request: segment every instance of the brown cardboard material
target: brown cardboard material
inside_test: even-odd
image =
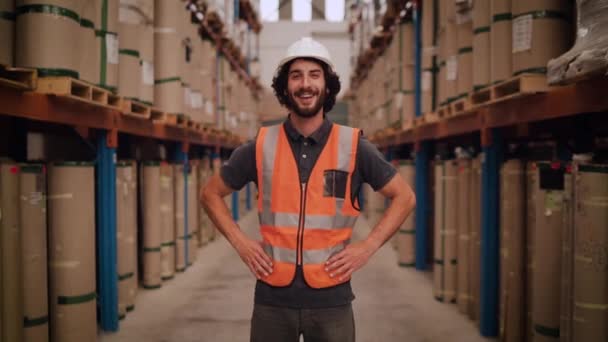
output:
[[[123,96],[129,98],[139,99],[141,91],[142,68],[140,64],[141,48],[141,41],[140,30],[138,26],[130,24],[119,23],[119,44],[121,52],[119,54],[119,74],[118,93]],[[131,52],[136,52],[138,55],[132,55]]]
[[[559,332],[560,320],[561,269],[562,263],[561,256],[563,221],[563,190],[549,190],[540,188],[536,196],[536,213],[535,217],[536,229],[534,240],[538,242],[535,248],[535,264],[533,288],[533,322],[535,329],[535,341],[555,341],[559,339],[553,336],[555,332]],[[539,173],[541,168],[550,167],[549,164],[543,163],[539,165]],[[543,183],[542,174],[537,174],[539,182]]]
[[[107,0],[107,9],[105,29],[101,18],[105,16],[102,13],[102,6],[105,1],[94,1],[96,9],[95,8],[96,15],[94,19],[93,19],[96,29],[103,29],[109,32],[118,32],[119,6],[120,0]],[[77,2],[82,2],[79,0],[73,0]]]
[[[457,164],[455,160],[451,160],[444,163],[445,171],[444,181],[445,191],[444,225],[445,229],[444,233],[445,237],[445,256],[444,260],[445,274],[445,302],[456,302],[457,296],[457,280],[458,275],[457,271],[458,263],[458,235],[457,212],[455,204],[458,200]]]
[[[606,265],[606,258],[608,247],[608,212],[606,208],[608,204],[608,190],[605,185],[608,184],[608,165],[585,165],[577,165],[574,174],[575,200],[575,213],[574,280],[574,303],[572,341],[606,341],[608,337],[608,277],[608,269]]]
[[[143,274],[142,281],[144,288],[157,288],[161,286],[161,242],[160,187],[160,167],[157,163],[147,165],[144,163],[142,167],[142,202],[143,242],[142,251],[143,265]]]
[[[175,222],[174,197],[173,168],[170,164],[162,163],[160,169],[161,176],[160,177],[161,193],[160,202],[161,228],[162,232],[161,257],[161,276],[163,280],[167,280],[173,277],[175,273]]]
[[[434,169],[435,178],[434,201],[434,261],[433,272],[434,284],[433,291],[435,298],[441,301],[445,301],[445,236],[444,232],[445,216],[445,184],[444,180],[445,174],[445,165],[441,162],[436,162]]]
[[[130,162],[128,175],[131,177],[126,177],[126,183],[128,184],[129,190],[125,207],[126,235],[125,242],[127,246],[127,252],[126,256],[128,268],[134,274],[126,280],[128,292],[127,301],[127,311],[133,310],[135,303],[135,299],[137,294],[139,274],[138,267],[138,255],[137,232],[138,228],[137,209],[138,206],[137,199],[138,177],[136,176],[138,173],[137,164],[134,160]]]
[[[457,96],[459,97],[468,95],[471,91],[473,85],[472,81],[473,67],[473,54],[472,50],[473,44],[473,27],[472,21],[468,21],[457,26],[458,46],[458,64],[457,87]]]
[[[49,282],[50,322],[51,340],[68,342],[91,341],[97,339],[96,301],[95,297],[96,283],[95,230],[95,181],[93,164],[50,164],[48,171],[48,189],[49,257]]]
[[[573,342],[572,337],[573,288],[574,246],[574,201],[573,178],[571,172],[564,175],[564,187],[562,225],[561,274],[560,316],[560,342]]]
[[[479,297],[480,293],[481,275],[480,265],[481,251],[481,159],[478,157],[472,160],[471,167],[471,179],[470,204],[469,208],[471,215],[470,252],[470,269],[471,278],[470,288],[469,317],[476,322],[479,318],[479,313],[480,309],[479,305],[480,301]]]
[[[184,107],[182,83],[178,80],[164,83],[157,83],[154,87],[154,91],[155,107],[157,107],[161,110],[171,113],[183,113]]]
[[[19,199],[20,187],[20,173],[18,165],[10,162],[0,162],[0,206],[2,213],[0,224],[0,244],[2,279],[0,296],[2,300],[2,307],[0,307],[2,322],[2,341],[20,341],[23,337],[23,305],[24,295],[23,291],[22,248],[22,228],[20,222],[20,203]]]
[[[21,209],[20,222],[22,229],[23,292],[23,311],[24,321],[30,321],[37,318],[48,317],[48,273],[46,203],[46,176],[42,165],[23,165],[20,176],[20,205]],[[41,342],[48,341],[49,326],[48,321],[42,324],[32,325],[24,325],[23,337],[25,341],[32,341]]]
[[[534,326],[532,318],[533,306],[533,288],[535,264],[534,248],[535,242],[534,238],[536,233],[536,200],[539,189],[537,170],[536,162],[529,161],[526,165],[526,261],[526,329],[525,327],[527,341],[531,341],[534,337]]]
[[[0,41],[4,42],[3,47],[0,51],[0,64],[3,64],[11,66],[14,65],[15,32],[15,21],[11,20],[4,19],[0,19]],[[15,9],[13,0],[2,0],[0,3],[0,11],[12,13]]]
[[[199,227],[198,216],[199,218],[198,209],[199,208],[197,192],[198,184],[198,161],[195,160],[190,162],[190,169],[188,175],[187,185],[188,207],[188,230],[189,234],[188,239],[188,263],[191,264],[196,261],[198,243],[196,240],[196,235]]]
[[[457,301],[460,313],[468,314],[470,304],[471,270],[472,268],[470,254],[473,247],[470,239],[471,233],[471,217],[470,206],[474,204],[470,202],[471,184],[471,161],[467,159],[461,159],[457,161],[457,195],[456,210],[458,236],[457,257],[458,261],[457,272],[458,285],[457,286]]]
[[[175,253],[176,253],[175,260],[175,267],[177,272],[182,272],[186,269],[185,260],[185,243],[187,234],[185,230],[185,218],[184,216],[185,212],[184,193],[185,183],[183,166],[180,164],[173,164],[174,190],[174,200],[175,206],[174,217],[175,221],[174,222],[176,242]]]
[[[447,59],[447,50],[446,46],[447,34],[444,30],[438,35],[438,42],[439,54],[437,60],[438,73],[437,78],[437,85],[436,83],[438,98],[437,105],[441,105],[445,102],[447,98],[446,77],[446,70],[445,63]]]
[[[196,201],[202,206],[199,209],[199,220],[200,226],[199,225],[200,236],[200,244],[203,245],[210,241],[212,239],[213,231],[212,224],[209,218],[200,201]],[[201,167],[199,167],[199,191],[203,191],[202,190],[211,175],[211,168],[210,161],[209,157],[204,157],[201,161]],[[255,197],[252,197],[252,208],[256,208]]]
[[[155,66],[154,61],[154,28],[151,26],[139,26],[140,46],[140,59],[142,64],[141,69],[141,85],[139,98],[143,101],[151,103],[154,103],[154,76],[155,78],[154,70]]]
[[[401,226],[398,235],[398,264],[404,266],[413,266],[415,262],[415,216],[413,212]],[[401,161],[398,169],[400,174],[410,187],[414,188],[415,178],[415,168],[412,161]]]
[[[487,86],[490,82],[490,31],[491,22],[490,1],[478,1],[474,3],[473,12],[473,28],[474,32],[473,43],[473,86],[478,87]]]
[[[128,205],[129,197],[132,190],[129,183],[129,178],[132,177],[130,164],[126,162],[118,162],[116,169],[116,210],[117,222],[116,226],[117,236],[117,254],[118,290],[118,311],[119,317],[126,315],[126,309],[128,305],[129,291],[129,286],[128,281],[130,277],[134,276],[133,271],[129,262],[131,246],[128,239],[128,220],[129,216],[128,211],[130,209]]]
[[[492,83],[502,81],[507,79],[511,76],[512,66],[512,20],[508,20],[492,21],[491,28],[490,57],[490,63],[491,73],[490,79]],[[511,0],[492,0],[491,5],[491,10],[492,16],[499,15],[507,15],[511,13]]]
[[[445,88],[446,101],[452,101],[458,94],[458,77],[459,73],[458,56],[458,34],[457,25],[451,21],[447,26],[446,40],[445,42],[446,48],[445,53],[446,53]]]
[[[509,160],[502,165],[500,177],[500,192],[501,196],[500,219],[500,243],[501,247],[500,280],[500,336],[504,341],[521,342],[524,335],[524,270],[524,246],[525,242],[524,229],[524,178],[523,163],[519,160]]]
[[[49,69],[64,69],[76,72],[80,69],[80,64],[79,53],[77,49],[78,45],[73,43],[80,40],[80,34],[81,30],[80,23],[73,19],[55,15],[48,13],[24,13],[16,16],[16,34],[17,36],[15,48],[15,64],[20,67],[25,67]]]

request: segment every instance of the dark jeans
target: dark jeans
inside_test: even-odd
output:
[[[351,304],[336,307],[316,309],[298,309],[268,306],[255,303],[251,324],[251,342],[298,342],[301,334],[306,342],[355,342],[355,334],[354,317]]]

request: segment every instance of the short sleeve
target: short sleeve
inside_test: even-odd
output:
[[[374,191],[377,191],[381,189],[393,178],[397,171],[393,165],[387,161],[377,147],[367,140],[364,136],[360,136],[358,145],[357,168],[362,182],[370,184]]]
[[[223,181],[232,189],[236,191],[240,190],[248,183],[254,181],[257,185],[257,176],[255,154],[255,139],[240,146],[233,151],[229,159],[221,166],[220,174]]]

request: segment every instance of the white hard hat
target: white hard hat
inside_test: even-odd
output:
[[[305,57],[317,59],[324,62],[333,70],[334,68],[329,51],[325,46],[310,37],[304,37],[299,40],[291,44],[288,48],[285,57],[280,62],[277,69],[278,70],[286,63],[295,59]]]

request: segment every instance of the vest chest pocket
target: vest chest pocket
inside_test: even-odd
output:
[[[324,190],[323,197],[334,197],[344,199],[346,192],[347,181],[349,173],[345,171],[339,170],[324,170]]]

